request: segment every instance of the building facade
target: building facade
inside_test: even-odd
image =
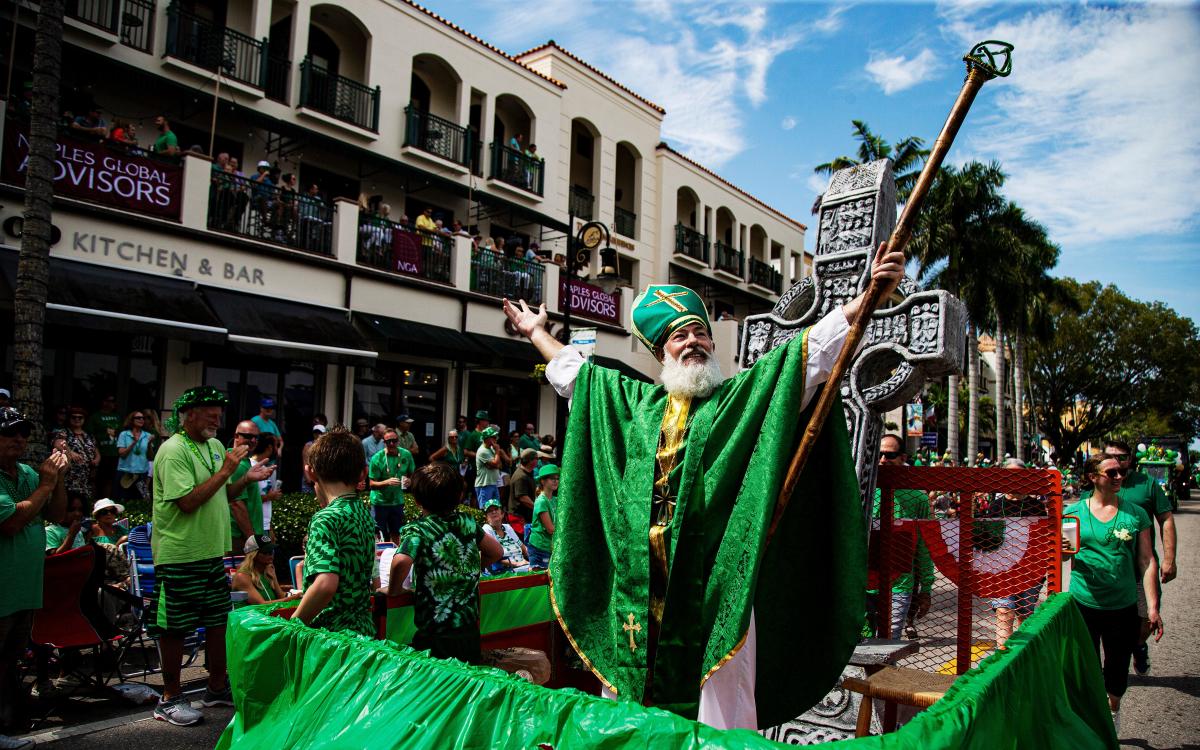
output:
[[[289,453],[300,451],[315,413],[337,422],[390,421],[407,412],[426,451],[438,448],[459,415],[487,409],[502,430],[533,422],[541,433],[561,432],[562,407],[534,371],[537,353],[505,325],[499,302],[506,296],[546,304],[560,333],[565,300],[574,299],[572,325],[596,328],[596,356],[604,363],[648,380],[658,367],[629,332],[628,306],[639,287],[658,280],[690,284],[708,300],[714,319],[763,312],[812,262],[804,257],[804,227],[661,142],[662,109],[552,42],[514,57],[415,4],[389,0],[316,3],[306,0],[99,0],[68,5],[63,51],[62,109],[46,361],[47,414],[59,403],[93,407],[110,391],[124,409],[163,408],[187,386],[210,383],[232,394],[231,416],[250,416],[263,396],[277,397]],[[0,255],[10,316],[19,242],[33,11],[6,6],[4,49],[15,43],[12,96],[5,106],[0,213]],[[598,270],[596,257],[573,283],[556,259],[567,256],[571,234],[592,219],[609,227],[622,284],[610,295],[586,282]],[[718,346],[727,368],[735,368],[737,324],[718,326]],[[161,116],[178,143],[179,155],[152,152]],[[91,110],[100,110],[104,130],[89,129]],[[4,368],[12,373],[11,333]]]

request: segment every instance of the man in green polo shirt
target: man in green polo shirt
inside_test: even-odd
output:
[[[153,530],[151,540],[158,596],[151,600],[147,632],[159,638],[164,691],[153,717],[182,727],[197,724],[203,717],[180,691],[180,676],[184,637],[201,627],[206,628],[206,660],[209,672],[208,686],[201,701],[203,706],[233,705],[226,672],[225,625],[230,606],[229,585],[221,558],[231,546],[227,484],[248,452],[244,444],[226,451],[216,436],[227,400],[222,392],[208,385],[189,389],[175,401],[175,415],[166,423],[172,435],[159,449],[154,461]]]
[[[97,498],[113,497],[113,483],[116,475],[119,458],[117,439],[122,427],[122,419],[116,408],[116,396],[107,393],[102,400],[100,410],[91,415],[85,425],[85,430],[93,437],[100,455],[100,462],[96,470],[96,482]]]
[[[177,156],[180,152],[176,135],[171,131],[169,121],[167,117],[163,115],[157,115],[154,120],[154,124],[159,133],[152,147],[152,151],[157,154],[169,156]]]
[[[229,502],[232,543],[230,555],[242,555],[247,539],[265,534],[260,482],[270,477],[275,469],[267,463],[254,467],[247,455],[240,463],[231,477],[226,491]],[[236,425],[233,443],[233,447],[245,447],[248,453],[252,452],[260,436],[258,425],[253,420],[246,420]]]
[[[411,453],[399,445],[399,434],[394,430],[387,430],[383,436],[385,449],[374,454],[368,463],[368,477],[370,485],[370,499],[374,509],[376,525],[386,538],[394,544],[399,544],[399,533],[405,522],[404,509],[404,491],[415,468],[415,462]]]
[[[466,487],[471,488],[475,487],[476,472],[476,453],[483,442],[482,432],[490,426],[490,416],[488,411],[480,409],[475,414],[475,428],[471,430],[460,430],[459,441],[467,467],[467,473],[463,476]]]
[[[67,499],[63,477],[68,462],[64,453],[55,450],[37,470],[18,462],[26,449],[33,425],[15,407],[2,407],[0,411],[0,568],[5,575],[4,591],[0,599],[0,715],[20,715],[19,703],[22,698],[16,664],[27,648],[34,612],[43,606],[42,593],[46,538],[44,521],[60,522],[66,513]],[[0,734],[0,746],[19,748],[33,746],[32,741],[15,740]]]

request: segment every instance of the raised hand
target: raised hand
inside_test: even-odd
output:
[[[68,460],[66,454],[61,451],[56,450],[49,455],[39,467],[38,471],[41,483],[52,486],[56,484],[68,465]]]
[[[531,338],[534,332],[545,327],[548,317],[544,302],[536,311],[530,308],[524,300],[519,300],[516,305],[506,298],[503,302],[503,309],[508,319],[519,332],[527,338]]]
[[[262,481],[270,477],[275,472],[275,467],[263,463],[248,470],[246,475],[250,481]]]
[[[903,253],[889,251],[886,241],[880,245],[872,264],[872,279],[883,286],[883,298],[887,298],[897,287],[904,274],[905,262],[905,257]]]
[[[247,455],[249,450],[248,446],[237,445],[231,448],[225,455],[221,470],[227,475],[232,475],[240,463]]]

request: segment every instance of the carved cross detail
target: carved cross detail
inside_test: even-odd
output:
[[[634,614],[629,612],[627,622],[622,625],[623,630],[627,632],[629,636],[629,647],[632,653],[637,648],[634,636],[635,632],[640,634],[642,628],[640,624],[636,623]]]
[[[883,428],[883,413],[910,401],[927,380],[958,369],[964,356],[966,315],[963,304],[943,290],[918,291],[912,279],[904,278],[899,289],[902,300],[876,311],[868,325],[864,346],[840,387],[866,514],[871,512],[878,442]],[[896,220],[895,184],[889,159],[836,171],[821,201],[813,275],[784,292],[772,313],[747,317],[743,327],[741,362],[745,368],[862,291],[869,282],[870,263],[876,249],[890,235]]]

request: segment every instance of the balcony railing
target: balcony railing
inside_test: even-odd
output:
[[[615,207],[614,220],[614,231],[618,234],[632,239],[636,237],[636,228],[637,214],[620,207]]]
[[[533,304],[541,303],[544,299],[543,292],[544,268],[541,262],[510,258],[500,253],[481,249],[471,260],[471,290],[498,298],[523,299]]]
[[[492,142],[492,161],[491,178],[498,180],[541,196],[544,192],[544,161],[538,157],[528,156],[519,150],[497,142]]]
[[[421,110],[411,105],[405,108],[406,122],[404,145],[413,147],[463,166],[468,166],[471,153],[471,132],[466,128],[458,125],[451,121]]]
[[[263,241],[273,242],[332,257],[333,207],[322,199],[268,185],[235,174],[213,171],[209,193],[208,228]]]
[[[591,192],[585,188],[575,185],[571,185],[569,195],[569,213],[577,218],[589,221],[593,219],[593,212],[595,199]]]
[[[153,0],[123,0],[120,22],[121,24],[120,37],[123,45],[148,53],[152,52],[155,11],[155,5]]]
[[[118,29],[118,11],[121,0],[69,0],[65,3],[64,12],[65,16],[82,22],[103,30],[111,34],[116,34]]]
[[[265,94],[269,99],[286,104],[288,103],[290,90],[290,79],[291,61],[283,58],[268,55],[264,88]]]
[[[357,253],[357,259],[359,264],[442,283],[450,284],[452,236],[419,231],[378,216],[360,214]]]
[[[781,294],[782,280],[782,275],[770,265],[755,258],[750,258],[750,283],[772,290],[777,294]]]
[[[709,244],[707,236],[693,229],[682,224],[676,224],[676,232],[675,253],[686,256],[706,264],[709,262]]]
[[[258,88],[264,88],[268,45],[267,40],[258,40],[231,29],[218,27],[204,18],[182,9],[178,4],[173,2],[168,8],[168,29],[166,54],[207,70],[219,71],[224,77]]]
[[[745,273],[744,264],[744,253],[726,245],[719,241],[714,243],[715,249],[715,269],[743,278]]]
[[[379,116],[380,87],[371,88],[359,82],[330,72],[312,62],[307,56],[301,64],[301,105],[310,109],[374,132],[378,132]]]

